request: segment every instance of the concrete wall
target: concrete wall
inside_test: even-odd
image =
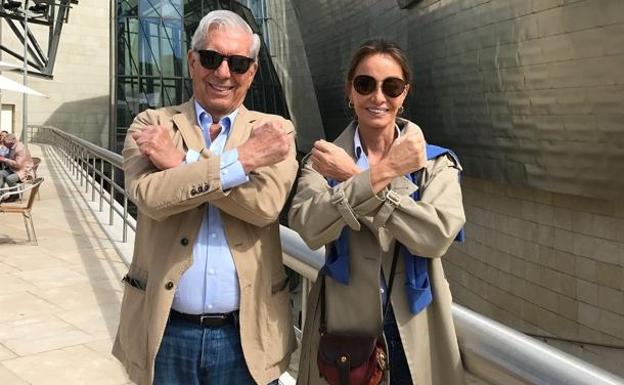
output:
[[[451,249],[443,262],[456,301],[526,333],[556,337],[546,341],[624,377],[624,286],[624,205],[619,201],[609,201],[548,192],[530,188],[480,180],[466,177],[463,182],[464,201],[468,222],[466,226],[466,242]]]
[[[48,98],[28,96],[28,124],[50,124],[104,147],[108,147],[109,137],[109,99],[110,1],[94,1],[84,0],[73,6],[69,13],[69,21],[63,26],[52,80],[29,76],[28,86],[48,96]],[[22,119],[22,95],[3,91],[2,104],[15,104],[15,130],[21,133]],[[21,53],[23,49],[4,20],[2,20],[2,41],[12,49]],[[47,28],[30,24],[29,27],[38,37],[43,50],[47,52]],[[3,71],[3,75],[21,83],[23,78],[21,74]],[[16,59],[4,53],[2,60],[18,64]]]
[[[299,151],[308,152],[312,147],[314,141],[325,137],[316,96],[300,31],[290,0],[276,0],[274,1],[267,1],[269,34],[270,34],[272,60],[280,80],[292,119],[297,129],[297,146]]]

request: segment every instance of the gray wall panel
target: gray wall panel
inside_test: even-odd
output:
[[[407,116],[422,126],[429,141],[452,147],[460,154],[467,174],[476,177],[527,185],[551,191],[613,199],[624,189],[624,112],[624,1],[618,0],[424,0],[407,9],[400,9],[395,1],[324,1],[292,0],[303,38],[326,134],[333,139],[349,119],[342,88],[350,54],[364,40],[371,37],[385,37],[399,42],[406,50],[412,62],[415,75],[412,92],[406,103]]]

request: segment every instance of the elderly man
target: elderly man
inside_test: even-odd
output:
[[[194,96],[189,102],[178,106],[146,111],[138,115],[129,129],[123,152],[127,191],[139,209],[133,260],[126,276],[120,323],[113,353],[124,365],[131,379],[139,385],[236,385],[277,383],[277,379],[286,369],[295,346],[286,276],[282,262],[278,217],[296,176],[297,164],[295,157],[293,124],[281,117],[247,110],[242,103],[256,73],[260,40],[243,19],[229,11],[212,11],[203,18],[193,36],[188,58]]]
[[[3,145],[8,151],[8,155],[0,155],[0,163],[4,164],[4,169],[0,170],[0,189],[6,184],[10,187],[14,186],[18,183],[34,178],[33,163],[31,156],[28,150],[17,138],[14,134],[5,134],[3,140]]]

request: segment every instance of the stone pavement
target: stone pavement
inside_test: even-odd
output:
[[[33,218],[39,243],[37,247],[29,245],[22,217],[16,214],[0,214],[0,385],[120,385],[131,384],[122,368],[110,353],[117,326],[122,290],[121,279],[127,269],[117,250],[60,162],[47,148],[30,145],[31,153],[43,159],[37,174],[46,178],[40,190],[40,198],[34,203]]]

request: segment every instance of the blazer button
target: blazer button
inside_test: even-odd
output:
[[[173,282],[171,281],[170,281],[165,284],[165,289],[167,290],[171,290],[174,286]]]
[[[182,238],[180,241],[181,245],[186,246],[187,246],[189,242],[187,238]]]
[[[210,187],[208,183],[207,182],[204,186],[204,190],[205,192],[209,191],[209,187]]]
[[[200,193],[204,192],[203,191],[203,186],[199,185],[197,188],[197,192]]]
[[[193,188],[190,193],[191,193],[192,196],[195,196],[197,194],[197,190],[194,188]]]

